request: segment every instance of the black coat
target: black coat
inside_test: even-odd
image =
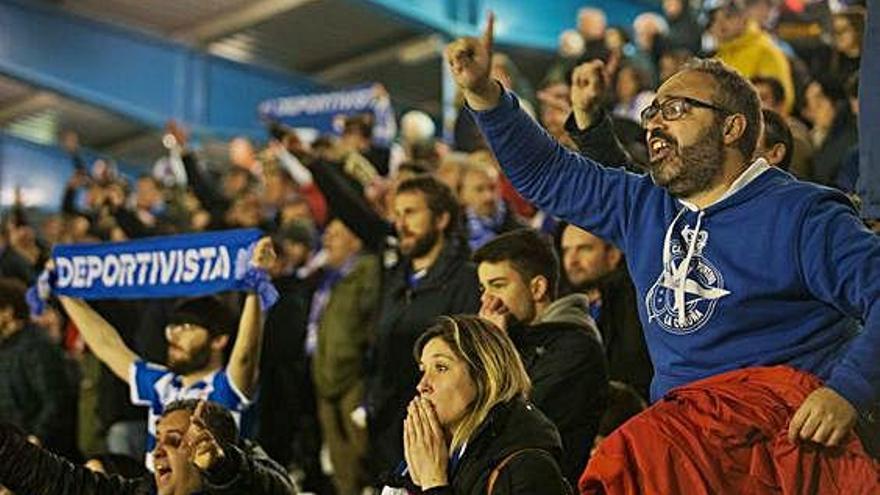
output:
[[[607,404],[608,392],[608,372],[602,348],[592,328],[572,322],[548,321],[525,327],[512,327],[508,332],[521,357],[532,383],[532,402],[557,426],[564,448],[560,466],[566,478],[574,486],[585,468],[594,439]]]
[[[561,447],[559,435],[552,423],[534,406],[518,399],[495,407],[469,441],[461,460],[451,469],[449,486],[433,488],[422,493],[434,495],[486,495],[490,476],[494,469],[513,453],[527,449],[509,460],[500,470],[494,486],[493,495],[566,495],[572,493],[571,488],[564,478],[559,466]],[[396,484],[414,488],[410,479],[401,479]]]
[[[378,215],[340,172],[338,168],[317,160],[309,163],[315,181],[328,201],[329,208],[363,243],[366,249],[381,254],[387,267],[383,273],[380,315],[375,341],[371,347],[367,368],[366,394],[370,426],[371,447],[370,466],[373,473],[380,473],[392,468],[403,458],[402,443],[402,426],[407,404],[415,395],[419,374],[411,352],[416,340],[438,316],[463,313],[476,314],[480,304],[479,284],[475,266],[469,260],[469,251],[466,241],[453,237],[447,238],[442,252],[423,279],[412,289],[409,283],[411,263],[396,250],[397,242],[394,226]]]
[[[367,402],[371,428],[371,440],[374,449],[372,457],[377,473],[391,468],[403,457],[402,444],[402,425],[408,402],[415,396],[419,373],[412,352],[416,340],[440,315],[463,314],[476,314],[480,304],[479,285],[475,267],[469,260],[467,247],[462,241],[448,239],[439,257],[422,280],[412,289],[409,284],[410,263],[406,258],[385,273],[379,323],[369,365],[367,388]]]
[[[625,268],[621,267],[606,278],[600,285],[600,291],[602,295],[602,307],[597,324],[602,336],[609,367],[609,379],[629,384],[636,389],[645,400],[649,399],[650,386],[653,376],[653,366],[646,344],[644,334],[638,314],[636,294],[635,288]]]
[[[140,479],[125,479],[119,476],[93,472],[85,467],[76,465],[28,442],[20,431],[5,423],[0,423],[0,483],[14,492],[32,495],[149,495],[155,493],[155,483],[151,473]],[[263,454],[249,450],[247,454],[235,446],[225,446],[226,459],[204,474],[205,494],[226,495],[245,493],[255,495],[288,495],[297,493],[295,486],[280,466],[270,460]]]

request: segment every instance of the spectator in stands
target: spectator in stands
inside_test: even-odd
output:
[[[595,321],[601,334],[605,354],[609,367],[609,378],[632,385],[643,397],[648,398],[653,371],[637,309],[637,296],[620,250],[587,231],[574,225],[563,225],[558,243],[565,274],[573,292],[585,295],[589,302],[589,312]]]
[[[379,175],[387,176],[389,171],[389,165],[390,151],[386,148],[376,146],[373,142],[373,131],[374,119],[371,114],[357,114],[345,118],[341,140],[342,147],[349,152],[355,152],[366,158]]]
[[[588,315],[588,301],[582,293],[558,298],[559,263],[549,243],[534,230],[522,229],[500,235],[475,252],[474,257],[483,294],[480,315],[508,334],[515,346],[532,381],[532,401],[556,426],[560,433],[563,447],[562,470],[568,480],[575,485],[586,462],[606,401],[608,376],[600,337],[593,320]]]
[[[659,60],[660,53],[664,51],[665,37],[668,32],[668,25],[663,17],[653,12],[644,12],[636,17],[633,22],[633,30],[635,43],[637,50],[632,57],[632,62],[647,72],[650,76],[651,88],[656,85],[658,78],[657,64]]]
[[[565,146],[573,148],[574,144],[570,140],[565,130],[565,122],[570,112],[570,105],[569,84],[566,77],[570,77],[570,70],[567,75],[563,75],[556,79],[546,78],[537,94],[539,105],[539,120],[548,133]]]
[[[368,450],[366,430],[352,419],[352,413],[363,405],[365,397],[364,362],[369,342],[373,337],[379,302],[381,273],[379,262],[374,254],[362,252],[362,243],[340,220],[331,220],[324,233],[323,244],[328,257],[311,302],[308,323],[307,352],[311,354],[312,372],[323,441],[328,448],[333,468],[333,481],[339,495],[359,495],[368,482],[364,469]]]
[[[315,180],[339,219],[362,241],[364,248],[382,254],[385,268],[382,278],[380,316],[368,363],[366,411],[358,411],[360,418],[368,413],[371,447],[370,463],[377,473],[394,466],[401,457],[402,422],[408,400],[417,380],[417,369],[405,358],[419,334],[437,315],[455,313],[474,313],[478,309],[479,287],[475,269],[469,261],[469,252],[460,208],[452,190],[438,179],[424,175],[404,180],[394,188],[393,201],[394,224],[387,223],[337,170],[319,158],[308,164]]]
[[[478,285],[475,267],[468,261],[469,249],[462,235],[460,209],[451,190],[434,178],[422,176],[403,181],[397,188],[394,199],[395,229],[402,259],[384,275],[380,316],[368,379],[368,408],[372,448],[371,459],[381,469],[388,469],[401,458],[402,421],[409,398],[417,380],[417,370],[406,356],[420,333],[440,314],[476,312],[479,306]],[[357,233],[358,228],[346,221],[347,226]]]
[[[757,154],[767,160],[769,164],[784,170],[788,171],[792,160],[793,140],[791,132],[787,124],[781,115],[765,107],[762,111],[764,123],[764,130],[758,145]]]
[[[664,50],[684,49],[692,53],[699,53],[701,46],[702,30],[691,10],[689,4],[686,0],[663,0],[662,7],[664,15],[669,27],[664,44]]]
[[[852,490],[877,490],[876,467],[852,431],[861,411],[867,411],[879,398],[880,375],[875,357],[880,347],[880,312],[875,310],[880,293],[880,240],[862,226],[844,195],[796,180],[753,157],[762,126],[759,100],[751,84],[738,73],[717,60],[696,61],[665,83],[641,121],[649,133],[651,176],[636,176],[598,164],[562,149],[517,108],[516,98],[488,78],[492,42],[491,27],[482,39],[459,39],[446,48],[451,70],[488,142],[514,184],[538,206],[588,228],[623,248],[636,285],[644,299],[642,319],[655,368],[651,399],[669,396],[642,414],[646,421],[629,424],[604,442],[599,454],[626,473],[613,479],[590,467],[602,464],[594,457],[580,483],[582,493],[600,492],[603,484],[650,483],[643,476],[673,488],[687,476],[690,458],[663,465],[673,471],[652,469],[657,441],[668,442],[663,451],[685,440],[712,459],[717,452],[733,455],[728,445],[698,434],[698,425],[710,421],[725,428],[724,437],[747,441],[736,454],[736,464],[751,465],[756,447],[772,459],[777,448],[791,449],[774,440],[787,434],[788,442],[809,441],[845,449],[848,461],[840,462],[839,454],[793,444],[804,454],[794,466],[767,465],[785,482],[821,465],[821,478],[829,489],[839,481],[849,484]],[[572,92],[602,93],[601,63],[589,63],[576,69]],[[751,477],[732,478],[730,468],[721,476],[699,479],[707,491],[750,485]],[[747,408],[748,422],[732,422],[708,402],[724,396],[731,408]],[[673,428],[668,415],[688,419],[690,427]],[[756,421],[771,434],[754,437]],[[622,467],[614,460],[639,463],[635,468]],[[791,264],[791,252],[800,253],[800,263]],[[779,397],[780,387],[793,392],[790,397]],[[743,236],[743,221],[749,224],[748,236]]]
[[[784,53],[775,44],[772,38],[757,23],[750,19],[744,5],[744,0],[712,0],[703,5],[709,19],[708,31],[718,43],[716,57],[740,72],[746,78],[761,76],[774,78],[782,83],[785,93],[785,111],[790,112],[793,107],[795,98],[794,87],[790,65]]]
[[[815,151],[810,135],[810,131],[803,122],[786,111],[784,87],[776,78],[759,76],[751,79],[756,89],[764,109],[768,109],[783,117],[792,135],[793,145],[790,172],[799,178],[805,180],[813,180],[813,158]]]
[[[494,164],[487,160],[472,160],[466,164],[461,172],[461,185],[459,191],[459,199],[464,209],[468,232],[470,249],[475,250],[496,236],[525,226],[510,208],[502,199],[499,184],[500,173]]]
[[[828,72],[838,77],[839,81],[844,82],[857,72],[860,65],[862,46],[862,41],[864,37],[865,23],[865,11],[861,8],[852,8],[832,15],[833,37],[833,49]]]
[[[585,7],[578,10],[577,25],[577,29],[584,41],[584,52],[588,53],[594,51],[604,44],[604,34],[607,27],[607,19],[605,13],[601,9],[592,7]]]
[[[664,82],[676,73],[693,57],[694,53],[684,49],[674,49],[662,51],[658,63],[658,74],[660,83]]]
[[[616,89],[615,94],[617,101],[612,112],[614,116],[638,122],[642,110],[649,106],[654,96],[650,76],[635,65],[625,64],[617,72],[615,84]]]
[[[858,140],[856,118],[852,113],[843,88],[834,77],[820,77],[808,85],[805,95],[804,117],[812,124],[811,139],[815,148],[813,174],[817,183],[833,186],[837,184],[838,175],[848,151]]]
[[[423,373],[417,388],[418,396],[409,403],[404,440],[405,462],[391,484],[405,488],[404,493],[493,493],[497,495],[530,494],[563,495],[571,492],[560,471],[561,446],[556,428],[537,408],[527,402],[530,389],[530,380],[513,344],[507,336],[485,320],[470,316],[443,317],[419,338],[413,351]]]
[[[155,493],[159,495],[232,494],[245,493],[257,495],[289,495],[297,493],[296,488],[283,469],[259,451],[247,448],[239,442],[237,427],[229,411],[214,403],[192,400],[171,402],[157,422],[158,441],[154,453],[158,465],[155,473],[137,477],[125,477],[107,474],[74,464],[27,442],[21,433],[7,423],[0,423],[0,482],[21,493],[51,493],[57,495],[142,495]]]
[[[66,373],[64,359],[61,349],[49,342],[41,329],[29,324],[29,310],[25,300],[25,289],[23,284],[15,279],[3,278],[0,282],[0,419],[23,430],[29,439],[58,453],[74,456],[76,452],[74,434],[75,416],[71,414],[70,407],[75,399],[75,390]]]
[[[238,334],[229,359],[228,365],[224,367],[224,352],[234,331],[234,317],[229,309],[213,297],[202,297],[184,301],[176,309],[166,330],[168,345],[168,368],[144,361],[125,344],[114,327],[90,307],[85,301],[64,296],[59,298],[67,314],[78,328],[87,344],[97,357],[130,386],[132,402],[137,405],[149,407],[147,450],[147,468],[154,468],[150,453],[155,445],[155,419],[162,411],[165,405],[175,400],[205,396],[231,410],[239,421],[242,413],[251,405],[257,386],[262,338],[262,318],[259,298],[256,293],[249,293],[246,299],[239,324]],[[270,240],[265,237],[254,250],[253,264],[262,269],[269,269],[274,257]]]

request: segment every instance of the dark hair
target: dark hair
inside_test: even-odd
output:
[[[429,175],[420,175],[401,182],[397,187],[396,194],[418,192],[423,194],[428,207],[431,211],[435,218],[445,213],[449,214],[450,220],[444,232],[447,239],[462,235],[462,218],[461,209],[452,190],[444,183]]]
[[[614,381],[610,381],[609,386],[608,405],[600,420],[597,435],[607,436],[631,418],[635,416],[647,408],[647,404],[638,392],[631,386],[621,382]]]
[[[715,104],[734,114],[740,114],[745,117],[747,126],[738,142],[738,148],[746,160],[750,160],[754,155],[763,127],[760,100],[754,86],[737,71],[719,60],[694,58],[683,67],[681,71],[692,71],[705,74],[713,78],[717,85],[714,95]]]
[[[90,457],[88,461],[95,460],[100,462],[106,474],[111,475],[115,474],[127,479],[133,479],[140,478],[145,475],[147,471],[142,460],[135,459],[126,455],[109,453],[104,453],[95,455]]]
[[[432,169],[431,165],[426,163],[422,161],[414,160],[409,160],[411,161],[406,161],[400,164],[398,168],[398,173],[409,173],[413,175],[422,175],[429,174]]]
[[[521,278],[527,283],[537,276],[543,276],[548,283],[551,299],[555,299],[557,294],[559,277],[559,261],[551,245],[547,239],[534,230],[527,228],[522,228],[499,235],[478,249],[473,256],[473,261],[478,264],[484,262],[495,263],[508,261]]]
[[[13,312],[13,317],[17,320],[28,320],[30,312],[25,298],[26,286],[19,279],[4,277],[0,279],[0,309],[11,308]]]
[[[768,86],[770,90],[775,103],[778,104],[785,101],[785,90],[783,85],[777,78],[769,76],[756,76],[751,79],[751,81],[755,86],[762,85]]]
[[[237,324],[237,319],[234,313],[229,307],[214,296],[202,296],[181,301],[174,307],[168,322],[171,325],[191,324],[200,326],[206,329],[212,338],[224,335],[232,335],[235,331]]]
[[[762,110],[764,122],[764,146],[767,150],[777,144],[781,144],[785,146],[785,153],[780,163],[776,164],[777,167],[787,171],[789,169],[793,153],[793,137],[789,126],[782,116],[770,109]]]
[[[220,444],[231,445],[238,445],[239,433],[238,428],[232,415],[226,408],[212,401],[205,401],[202,417],[208,430]],[[183,410],[187,411],[191,414],[194,413],[201,399],[186,399],[172,402],[165,406],[162,416],[164,417],[173,412]]]
[[[356,133],[367,139],[372,138],[373,130],[373,116],[370,114],[357,114],[346,117],[344,121],[343,134]]]

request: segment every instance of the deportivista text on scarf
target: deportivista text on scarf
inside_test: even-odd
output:
[[[258,289],[259,282],[266,282],[268,278],[264,272],[255,273],[250,262],[255,244],[263,235],[258,229],[241,229],[148,238],[123,242],[67,245],[56,246],[51,254],[55,267],[51,283],[53,293],[87,299],[123,299],[194,296],[233,290]]]

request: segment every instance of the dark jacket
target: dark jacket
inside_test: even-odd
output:
[[[366,249],[382,254],[386,268],[383,272],[379,321],[367,368],[367,402],[373,450],[370,461],[374,472],[382,472],[394,466],[402,457],[402,425],[407,403],[414,397],[419,374],[412,353],[415,341],[438,316],[461,313],[476,313],[479,307],[479,285],[475,267],[469,260],[469,249],[464,239],[448,238],[440,255],[423,279],[412,289],[409,283],[411,263],[397,252],[394,227],[377,214],[336,168],[320,161],[309,163],[315,181],[328,201],[329,208],[363,243]]]
[[[10,423],[39,438],[48,447],[66,452],[70,451],[68,444],[70,429],[74,427],[73,418],[69,409],[76,393],[66,371],[64,357],[60,348],[52,344],[37,327],[27,326],[6,339],[0,339],[0,421]]]
[[[556,426],[560,434],[564,451],[561,460],[562,471],[570,483],[575,486],[588,460],[591,447],[607,403],[608,387],[608,374],[599,335],[594,323],[588,315],[589,305],[587,298],[581,294],[573,294],[559,299],[549,306],[532,326],[512,326],[508,332],[521,357],[532,383],[532,401]]]
[[[624,266],[622,266],[600,283],[600,292],[602,296],[602,304],[597,324],[602,336],[609,369],[609,379],[628,384],[635,388],[644,399],[648,400],[650,386],[653,375],[653,366],[647,348],[638,312],[635,288]]]
[[[434,495],[486,495],[490,474],[503,460],[515,452],[524,451],[511,459],[499,472],[492,495],[562,495],[571,493],[571,488],[565,480],[559,466],[561,447],[559,435],[552,423],[534,406],[518,399],[495,407],[467,444],[465,451],[459,462],[451,469],[449,486],[433,488],[423,493]],[[414,488],[410,479],[398,479],[396,484]]]
[[[412,288],[409,283],[411,264],[406,258],[385,273],[379,324],[369,366],[367,388],[367,401],[376,465],[378,472],[393,466],[402,458],[402,425],[407,403],[415,396],[419,373],[412,352],[416,340],[433,322],[438,316],[463,313],[472,314],[477,312],[480,300],[478,280],[475,267],[469,260],[469,254],[466,244],[459,240],[447,239],[441,254],[425,276]]]
[[[846,103],[837,103],[837,113],[827,136],[813,156],[813,174],[816,182],[833,187],[836,186],[838,175],[849,150],[858,143],[858,131],[856,121],[852,114],[849,110]]]
[[[7,423],[0,423],[0,483],[15,492],[34,495],[147,495],[155,493],[155,483],[152,473],[140,479],[130,479],[93,472],[85,467],[76,465],[41,448],[28,443],[21,432]],[[245,452],[234,446],[224,446],[226,458],[203,475],[206,494],[223,495],[242,494],[287,495],[297,493],[296,489],[282,468],[267,457],[258,449]]]

